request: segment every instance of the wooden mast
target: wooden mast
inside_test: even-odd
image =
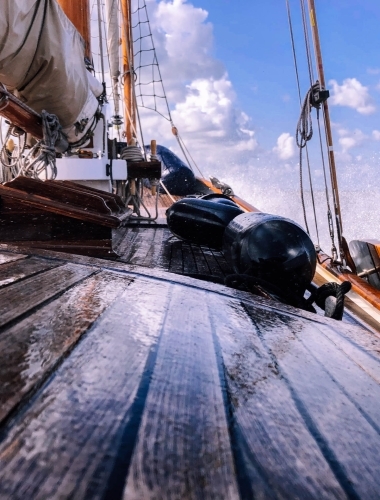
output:
[[[90,6],[88,0],[57,0],[63,10],[67,16],[84,39],[85,45],[85,55],[88,59],[92,60],[91,46],[91,29]]]
[[[122,12],[122,60],[123,70],[124,92],[125,117],[126,121],[126,138],[128,145],[132,145],[135,140],[136,118],[133,73],[133,44],[131,20],[131,0],[121,0]]]
[[[325,100],[322,105],[323,106],[324,120],[327,141],[331,180],[333,192],[334,207],[339,243],[341,254],[343,250],[342,245],[342,230],[343,232],[341,210],[339,196],[338,185],[332,135],[331,124],[327,100]],[[310,19],[318,71],[319,80],[321,87],[326,88],[320,41],[315,6],[314,0],[308,0]]]

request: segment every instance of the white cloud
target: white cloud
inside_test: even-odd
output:
[[[376,75],[380,74],[380,68],[367,68],[367,73],[371,75]]]
[[[175,0],[165,1],[147,0],[152,30],[166,92],[170,103],[173,120],[195,159],[202,165],[233,161],[246,163],[258,146],[250,117],[239,109],[236,103],[236,96],[230,79],[222,63],[213,57],[213,25],[207,21],[208,12],[203,9],[195,7],[186,0]],[[142,109],[145,141],[154,138],[162,143],[172,147],[178,152],[178,148],[170,132],[170,125],[166,126],[162,119]]]
[[[376,130],[373,130],[372,133],[372,138],[377,141],[380,141],[380,131]]]
[[[355,129],[353,132],[343,128],[338,130],[338,134],[340,137],[338,141],[341,147],[343,153],[347,153],[351,149],[358,146],[362,145],[368,138],[360,129]]]
[[[332,94],[330,100],[332,105],[346,106],[355,109],[358,113],[366,115],[374,113],[376,109],[368,92],[368,87],[364,86],[355,78],[346,78],[340,86],[336,80],[330,80],[328,85],[332,86]]]
[[[293,157],[295,153],[294,137],[287,133],[282,133],[277,140],[277,146],[273,150],[281,160],[287,160]]]

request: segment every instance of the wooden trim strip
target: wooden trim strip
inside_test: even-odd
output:
[[[111,208],[107,205],[105,200],[99,195],[74,189],[64,185],[57,184],[53,181],[44,181],[20,176],[4,184],[7,187],[35,195],[50,199],[51,201],[60,202],[83,209],[108,215],[114,215]],[[117,205],[117,211],[119,211],[119,207]]]
[[[0,186],[0,197],[4,205],[8,199],[11,203],[17,201],[29,208],[37,209],[46,212],[53,213],[85,221],[96,223],[100,225],[115,228],[120,226],[121,221],[118,217],[110,215],[96,213],[92,211],[81,209],[77,207],[70,206],[64,203],[52,201],[49,199],[37,195],[29,194],[19,190],[4,186]]]

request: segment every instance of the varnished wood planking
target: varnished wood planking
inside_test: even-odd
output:
[[[167,271],[170,267],[171,251],[172,233],[167,229],[163,229],[163,238],[161,247],[160,252],[157,258],[156,264],[156,268]]]
[[[135,401],[151,347],[157,340],[161,331],[168,300],[168,287],[160,283],[148,289],[140,282],[134,281],[102,316],[42,390],[33,398],[33,404],[18,417],[15,424],[8,429],[4,440],[0,445],[0,497],[44,499],[49,498],[102,498],[115,463],[125,461],[125,451],[134,452],[123,447],[123,439],[131,419],[143,410],[139,400]],[[143,294],[147,302],[136,301],[135,296]],[[126,474],[125,468],[121,467],[119,473],[123,479]],[[145,308],[149,303],[149,315]],[[131,433],[138,432],[132,426]]]
[[[120,238],[115,248],[119,256],[119,261],[135,265],[150,267],[159,267],[174,273],[186,274],[193,276],[199,274],[205,276],[215,276],[217,280],[222,280],[226,274],[230,274],[231,270],[227,271],[227,264],[223,256],[220,252],[215,252],[208,248],[192,244],[173,238],[169,230],[165,228],[143,227],[136,227],[134,228],[128,228]]]
[[[134,243],[133,251],[130,255],[128,260],[130,264],[145,265],[145,261],[149,260],[148,254],[153,251],[153,248],[155,236],[157,230],[152,228],[147,228],[145,229],[139,229],[138,235]],[[149,265],[149,262],[146,263]]]
[[[372,385],[377,375],[377,355],[366,351],[365,335],[356,329],[284,306],[216,285],[151,270],[153,279],[143,278],[143,268],[79,257],[79,262],[113,267],[127,277],[129,272],[138,280],[128,288],[123,305],[115,312],[116,304],[109,309],[63,364],[45,387],[17,417],[0,448],[0,456],[6,469],[2,483],[3,493],[14,498],[48,498],[74,496],[81,498],[86,494],[95,498],[103,496],[103,486],[111,492],[115,478],[122,490],[128,472],[130,457],[125,458],[125,430],[136,429],[136,422],[129,428],[128,404],[118,398],[128,380],[122,372],[121,381],[110,379],[105,366],[112,366],[112,377],[117,377],[124,362],[137,363],[139,350],[126,351],[122,342],[130,342],[131,336],[147,342],[141,355],[147,359],[151,339],[145,337],[157,326],[167,309],[180,316],[181,329],[188,334],[178,341],[178,357],[184,355],[182,387],[186,390],[187,370],[194,371],[195,364],[184,353],[204,367],[206,362],[197,358],[199,347],[210,360],[214,351],[208,350],[209,335],[217,333],[224,363],[229,396],[236,420],[231,435],[240,491],[244,493],[244,485],[249,489],[246,498],[289,498],[289,492],[296,498],[344,498],[343,490],[349,496],[367,498],[371,491],[365,483],[368,475],[374,475],[377,465],[373,466],[374,456],[362,449],[367,474],[361,482],[355,477],[350,490],[351,475],[345,472],[351,437],[338,438],[349,443],[334,451],[337,462],[330,458],[322,441],[326,436],[317,433],[320,416],[316,408],[311,415],[316,416],[317,425],[306,418],[303,404],[312,404],[313,400],[304,388],[296,391],[294,384],[307,384],[298,380],[319,372],[314,365],[318,366],[343,395],[356,391],[347,400],[348,417],[332,412],[328,417],[337,416],[335,426],[345,425],[345,418],[352,419],[355,411],[368,423],[366,429],[361,428],[351,446],[361,447],[360,435],[368,433],[369,420],[376,418],[376,405],[372,414],[369,392],[357,393],[358,385],[350,389],[349,378],[344,388],[344,364],[346,355],[357,371],[371,366]],[[164,365],[169,353],[173,352],[177,338],[173,329],[165,327],[152,373],[146,406],[142,408],[138,398],[132,405],[143,420],[133,464],[138,463],[138,451],[142,441],[146,459],[154,464],[156,449],[145,451],[148,441],[143,438],[153,430],[145,424],[149,419],[149,401],[159,380],[168,380],[178,367]],[[314,356],[291,378],[283,367],[285,357],[298,353],[297,348]],[[103,362],[99,328],[104,333],[102,320],[113,317],[106,337],[102,337],[108,355],[115,340],[124,354]],[[164,400],[173,408],[176,421],[184,427],[184,441],[187,435],[186,412],[177,403],[175,397]],[[317,348],[311,343],[315,338],[331,344],[328,361],[323,365],[324,350],[320,349],[321,359],[317,359]],[[187,287],[177,295],[173,293],[171,306],[165,302],[171,293],[174,279]],[[135,394],[139,393],[144,376],[139,364],[136,385]],[[197,304],[192,313],[187,300],[180,303],[182,295]],[[210,410],[208,406],[201,429],[207,429]],[[154,479],[159,485],[161,471],[154,467]],[[90,340],[95,334],[98,343],[94,353]],[[204,306],[208,302],[211,324],[206,318]],[[186,330],[185,324],[199,326],[199,331]],[[206,374],[211,375],[215,363],[210,361]],[[109,402],[116,402],[125,419]],[[126,439],[131,446],[127,451],[132,455],[134,442]],[[136,302],[136,296],[144,296],[143,304]],[[337,339],[334,325],[338,325],[341,332]],[[340,352],[334,367],[335,348]],[[99,369],[97,378],[91,378],[91,373]],[[191,344],[191,338],[200,344],[196,347]],[[131,469],[129,481],[135,481],[133,474]],[[372,350],[376,351],[377,343],[371,343]],[[127,325],[123,337],[119,331]],[[258,325],[257,330],[246,314]],[[273,322],[273,316],[278,315],[279,321]],[[245,310],[241,305],[241,299],[247,305]],[[175,473],[177,466],[169,461]],[[137,484],[130,482],[133,492]],[[240,477],[237,468],[245,471]],[[147,486],[144,479],[138,486]],[[354,376],[358,384],[362,377]],[[307,320],[316,319],[312,326]],[[198,470],[191,472],[196,478]]]
[[[12,253],[2,253],[1,251],[0,256],[0,265],[10,262],[15,261],[22,259],[24,259],[28,256],[22,254]],[[0,268],[0,273],[1,271],[1,266]]]
[[[184,242],[181,242],[183,266],[183,273],[186,274],[193,275],[198,273],[198,269],[197,265],[192,249],[192,245],[188,243]]]
[[[174,238],[170,242],[170,252],[171,250],[170,258],[170,262],[168,271],[174,273],[183,274],[184,269],[183,258],[182,245],[182,241]]]
[[[137,238],[138,238],[139,230],[138,228],[128,228],[123,238],[119,242],[115,250],[119,254],[119,261],[129,263],[130,256],[134,250]]]
[[[66,292],[55,300],[5,331],[0,337],[0,423],[24,399],[26,395],[41,383],[54,367],[70,350],[99,316],[124,290],[129,284],[131,279],[121,276],[116,276],[112,273],[103,272],[92,276]]]
[[[380,437],[377,427],[366,417],[364,409],[353,402],[358,400],[354,393],[359,391],[359,398],[362,402],[367,388],[367,381],[357,379],[355,386],[346,393],[324,364],[317,359],[301,342],[303,330],[308,330],[309,325],[302,326],[296,318],[278,317],[276,321],[268,318],[268,313],[256,314],[255,319],[265,344],[275,358],[281,374],[285,377],[292,393],[293,398],[309,429],[310,433],[314,436],[346,494],[353,498],[375,498],[380,489],[380,465],[378,461],[378,452],[380,445]],[[345,371],[354,370],[350,359],[346,358]],[[325,357],[331,356],[331,352],[326,352]],[[315,328],[314,335],[318,336],[318,330]],[[337,357],[337,363],[339,359],[336,352],[332,355]]]
[[[202,246],[201,248],[204,260],[206,261],[208,266],[210,270],[210,275],[218,277],[222,277],[223,276],[221,272],[220,267],[217,262],[214,255],[213,251],[209,248],[205,247]]]
[[[0,326],[3,326],[25,313],[51,299],[56,295],[64,291],[77,282],[98,271],[97,269],[71,264],[66,264],[62,266],[45,272],[36,276],[31,277],[0,290]]]
[[[258,331],[242,305],[234,299],[227,300],[218,296],[210,294],[208,300],[209,310],[219,341],[230,402],[235,424],[231,426],[233,443],[237,464],[237,472],[242,474],[240,481],[242,492],[242,498],[276,498],[281,499],[296,498],[325,499],[346,497],[314,438],[310,433],[277,366],[276,360],[272,358],[258,336]],[[260,314],[260,309],[252,308],[251,315]]]
[[[214,346],[212,329],[207,308],[207,293],[194,294],[175,284],[169,305],[158,350],[155,370],[150,387],[140,430],[138,442],[129,474],[124,496],[127,500],[148,499],[209,499],[213,498],[234,499],[239,498],[221,385]]]
[[[0,268],[0,288],[25,278],[39,273],[58,266],[61,265],[56,262],[32,257],[32,258],[25,259],[9,262],[7,264],[3,264]]]
[[[329,376],[373,428],[380,434],[380,361],[370,354],[354,345],[336,339],[333,335],[329,335],[333,330],[320,325],[318,329],[322,335],[311,335],[310,331],[305,331],[300,340],[314,360],[321,364]]]

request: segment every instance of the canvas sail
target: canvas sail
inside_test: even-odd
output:
[[[55,0],[2,0],[0,23],[0,82],[38,113],[45,110],[58,116],[63,129],[71,143],[77,142],[91,124],[98,107],[97,97],[102,93],[102,86],[86,69],[84,61],[84,43],[82,38]],[[74,125],[81,122],[83,126],[81,131]]]
[[[119,12],[119,5],[117,0],[105,0],[107,18],[106,19],[108,28],[107,41],[108,54],[110,69],[110,74],[112,81],[114,99],[115,115],[120,115],[119,104],[120,97],[119,92],[120,61],[119,55],[120,47],[120,41],[119,18],[118,20]]]

